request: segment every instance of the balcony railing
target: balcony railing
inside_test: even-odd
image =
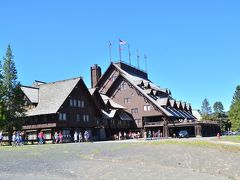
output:
[[[162,126],[164,122],[163,121],[160,121],[156,122],[145,122],[145,126]]]

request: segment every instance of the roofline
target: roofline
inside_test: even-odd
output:
[[[20,88],[23,87],[35,89],[39,89],[38,90],[40,89],[38,87],[28,86],[24,85],[20,85]]]
[[[109,65],[104,73],[105,74],[102,74],[97,83],[95,86],[96,87],[98,87],[99,82],[100,82],[107,73],[107,72],[113,64],[113,62],[111,62],[110,65]]]
[[[113,64],[122,63],[136,69],[145,73],[146,73],[148,72],[144,70],[131,64],[129,64],[126,62],[120,60],[112,62]]]
[[[74,80],[79,78],[79,80],[84,78],[81,77],[83,76],[79,76],[79,77],[70,78],[68,79],[60,80],[52,82],[44,83],[46,84],[41,84],[40,86],[44,85],[53,84],[61,82],[69,81],[70,80]]]
[[[141,93],[152,103],[161,111],[166,115],[167,115],[163,110],[163,109],[166,110],[162,107],[157,105],[151,98],[152,97],[146,96],[145,95],[143,92],[140,91],[144,91],[139,87],[137,86],[126,78],[125,77],[124,78],[125,74],[121,68],[116,65],[113,64],[115,68],[117,68],[119,71],[121,76],[126,80],[134,86],[132,87],[134,87]]]

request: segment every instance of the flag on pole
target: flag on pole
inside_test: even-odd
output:
[[[119,40],[119,44],[121,45],[125,45],[126,43],[126,42],[120,39]]]

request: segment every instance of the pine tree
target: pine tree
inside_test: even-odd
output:
[[[214,113],[219,115],[223,113],[224,109],[223,105],[221,101],[216,101],[218,102],[215,102],[213,106],[214,112]]]
[[[224,114],[224,109],[223,105],[221,101],[216,101],[218,102],[215,102],[213,106],[214,112],[212,116],[213,121],[214,120],[217,120],[219,123],[219,125],[222,131],[225,131],[229,125],[229,121],[225,113]]]
[[[205,98],[202,103],[202,108],[201,106],[202,110],[202,112],[201,110],[203,117],[203,119],[209,119],[210,118],[210,114],[212,113],[211,107],[207,99]]]
[[[22,96],[20,87],[20,83],[17,80],[17,72],[13,58],[14,58],[12,52],[10,45],[8,45],[8,46],[2,69],[2,88],[1,86],[2,95],[1,99],[2,105],[2,113],[3,117],[2,119],[2,123],[1,123],[4,129],[8,131],[10,134],[13,130],[17,129],[20,129],[22,125],[24,115],[24,111],[23,107],[24,103]]]
[[[4,109],[3,98],[3,83],[2,68],[2,64],[0,60],[0,130],[1,130],[3,126],[4,117],[3,113],[4,111],[3,107]]]
[[[240,86],[237,86],[233,98],[229,113],[229,117],[231,122],[232,128],[233,131],[240,130]]]
[[[233,96],[232,104],[236,103],[234,102],[239,102],[240,100],[240,86],[239,84],[236,88],[236,89]]]

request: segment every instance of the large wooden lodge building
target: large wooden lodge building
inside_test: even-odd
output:
[[[37,132],[44,131],[46,135],[46,139],[52,139],[53,134],[60,131],[63,133],[65,142],[72,141],[73,133],[76,131],[80,132],[89,131],[93,140],[101,140],[110,139],[115,133],[122,132],[137,131],[143,133],[145,131],[155,131],[160,130],[164,137],[172,136],[182,130],[188,130],[189,134],[193,136],[209,136],[216,135],[219,131],[219,127],[216,123],[210,122],[198,122],[192,113],[192,106],[188,103],[178,101],[173,98],[170,90],[159,87],[149,80],[147,73],[123,62],[116,63],[111,63],[103,75],[101,73],[101,68],[97,65],[91,66],[91,83],[92,87],[88,89],[81,77],[75,78],[49,83],[38,81],[34,82],[32,86],[22,86],[21,88],[24,95],[26,110],[26,120],[23,128],[26,132],[28,140],[37,140]]]

